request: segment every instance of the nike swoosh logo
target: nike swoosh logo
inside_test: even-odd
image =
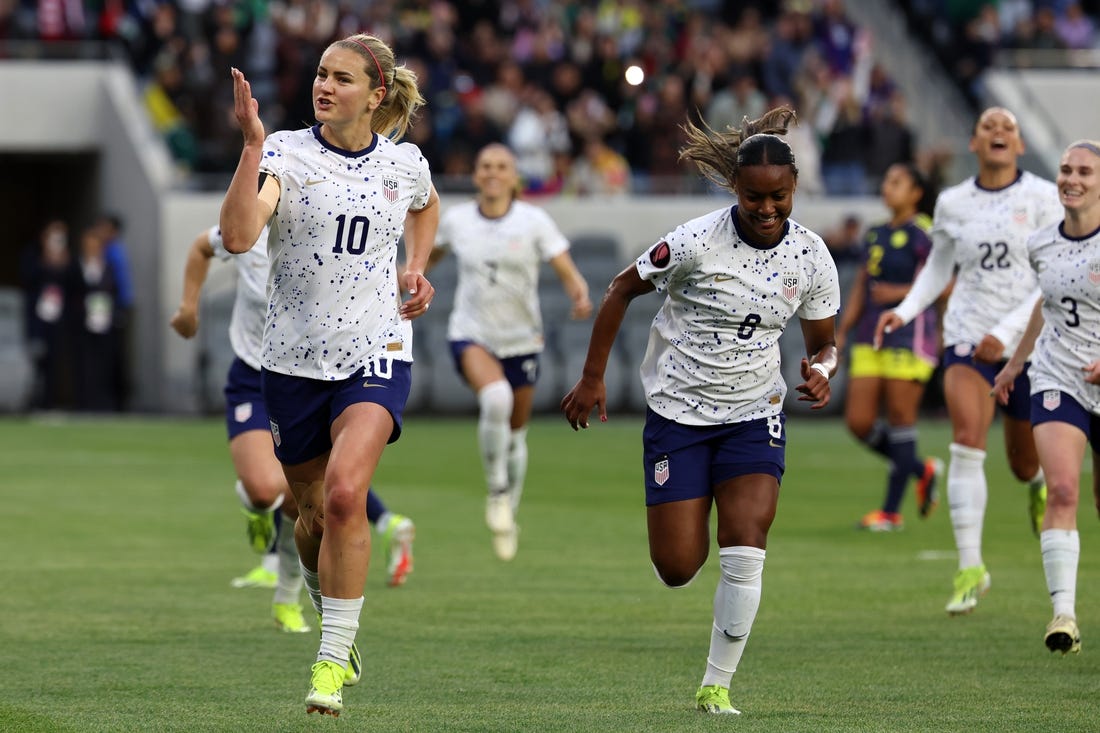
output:
[[[783,446],[782,444],[776,443],[774,439],[770,439],[769,442],[769,446],[773,448],[782,448]]]
[[[739,635],[733,635],[723,629],[723,635],[728,639],[732,641],[742,641],[747,637],[747,633]]]
[[[716,274],[713,278],[715,282],[723,282],[733,280],[735,276],[728,275]]]
[[[324,182],[328,179],[321,179],[313,180],[307,179],[305,182],[305,186],[313,186]]]
[[[365,381],[362,386],[365,388],[386,388],[386,385],[380,384],[373,384],[368,381]]]

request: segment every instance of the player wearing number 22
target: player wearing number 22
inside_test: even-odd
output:
[[[592,407],[606,420],[604,373],[608,355],[629,303],[636,297],[659,290],[665,299],[654,320],[640,371],[648,406],[643,436],[643,459],[650,555],[658,578],[670,587],[687,586],[701,569],[709,553],[709,515],[716,506],[720,574],[714,599],[709,656],[695,702],[700,711],[736,715],[728,690],[759,606],[767,536],[776,511],[787,440],[783,407],[786,388],[781,371],[779,339],[791,317],[799,317],[807,354],[801,361],[800,398],[823,408],[830,400],[829,376],[836,371],[835,318],[841,304],[837,272],[822,238],[790,219],[798,173],[791,148],[781,136],[795,115],[783,107],[722,133],[686,124],[687,143],[680,156],[695,162],[711,180],[736,194],[738,203],[687,222],[663,238],[613,279],[596,316],[582,375],[561,406],[573,429],[586,428]]]

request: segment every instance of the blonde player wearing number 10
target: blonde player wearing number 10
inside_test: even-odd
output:
[[[411,381],[412,329],[409,320],[426,312],[435,290],[423,274],[439,221],[439,202],[426,160],[414,144],[397,143],[423,99],[411,70],[396,66],[392,49],[374,36],[356,35],[330,43],[320,58],[312,88],[315,126],[266,136],[256,103],[244,74],[233,68],[234,113],[244,138],[243,152],[223,202],[219,225],[227,251],[247,252],[270,222],[267,320],[264,329],[261,382],[276,452],[300,510],[295,534],[306,587],[321,617],[321,640],[305,701],[306,711],[337,716],[343,709],[342,692],[360,618],[371,547],[370,527],[363,510],[371,481],[385,446],[399,438]],[[404,234],[407,266],[398,285],[397,245]],[[411,295],[401,304],[402,289]]]

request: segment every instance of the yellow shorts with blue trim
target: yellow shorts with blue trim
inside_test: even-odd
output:
[[[914,354],[913,350],[902,348],[884,348],[877,351],[869,344],[853,344],[850,349],[849,378],[865,377],[914,381],[925,383],[929,381],[936,366],[923,360]]]

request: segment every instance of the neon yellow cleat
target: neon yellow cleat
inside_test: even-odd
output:
[[[979,598],[987,592],[991,585],[991,578],[984,565],[979,565],[962,569],[956,572],[953,582],[954,591],[945,608],[946,612],[951,615],[959,615],[971,613],[976,606]]]
[[[1034,535],[1039,537],[1044,519],[1047,499],[1047,485],[1045,483],[1038,485],[1029,485],[1029,514]]]
[[[349,687],[358,684],[361,678],[362,671],[361,664],[361,656],[356,644],[353,642],[350,650],[349,661],[345,669],[344,686]]]
[[[739,715],[740,711],[734,708],[730,701],[728,688],[717,685],[701,686],[696,695],[696,706],[699,711],[712,714],[726,714]]]
[[[277,574],[266,569],[261,565],[254,568],[242,576],[235,578],[231,581],[231,586],[235,588],[259,588],[272,589],[276,587],[277,583]]]
[[[267,552],[275,540],[276,530],[273,511],[264,511],[254,512],[242,507],[242,511],[246,518],[247,523],[246,528],[249,543],[254,552],[261,554]]]
[[[344,683],[344,675],[345,671],[342,665],[329,660],[322,660],[315,663],[311,669],[311,687],[305,699],[307,713],[318,712],[323,715],[331,715],[337,718],[343,709],[341,689]]]
[[[300,604],[274,603],[272,607],[273,618],[277,629],[289,633],[306,633],[312,630],[304,620]]]

